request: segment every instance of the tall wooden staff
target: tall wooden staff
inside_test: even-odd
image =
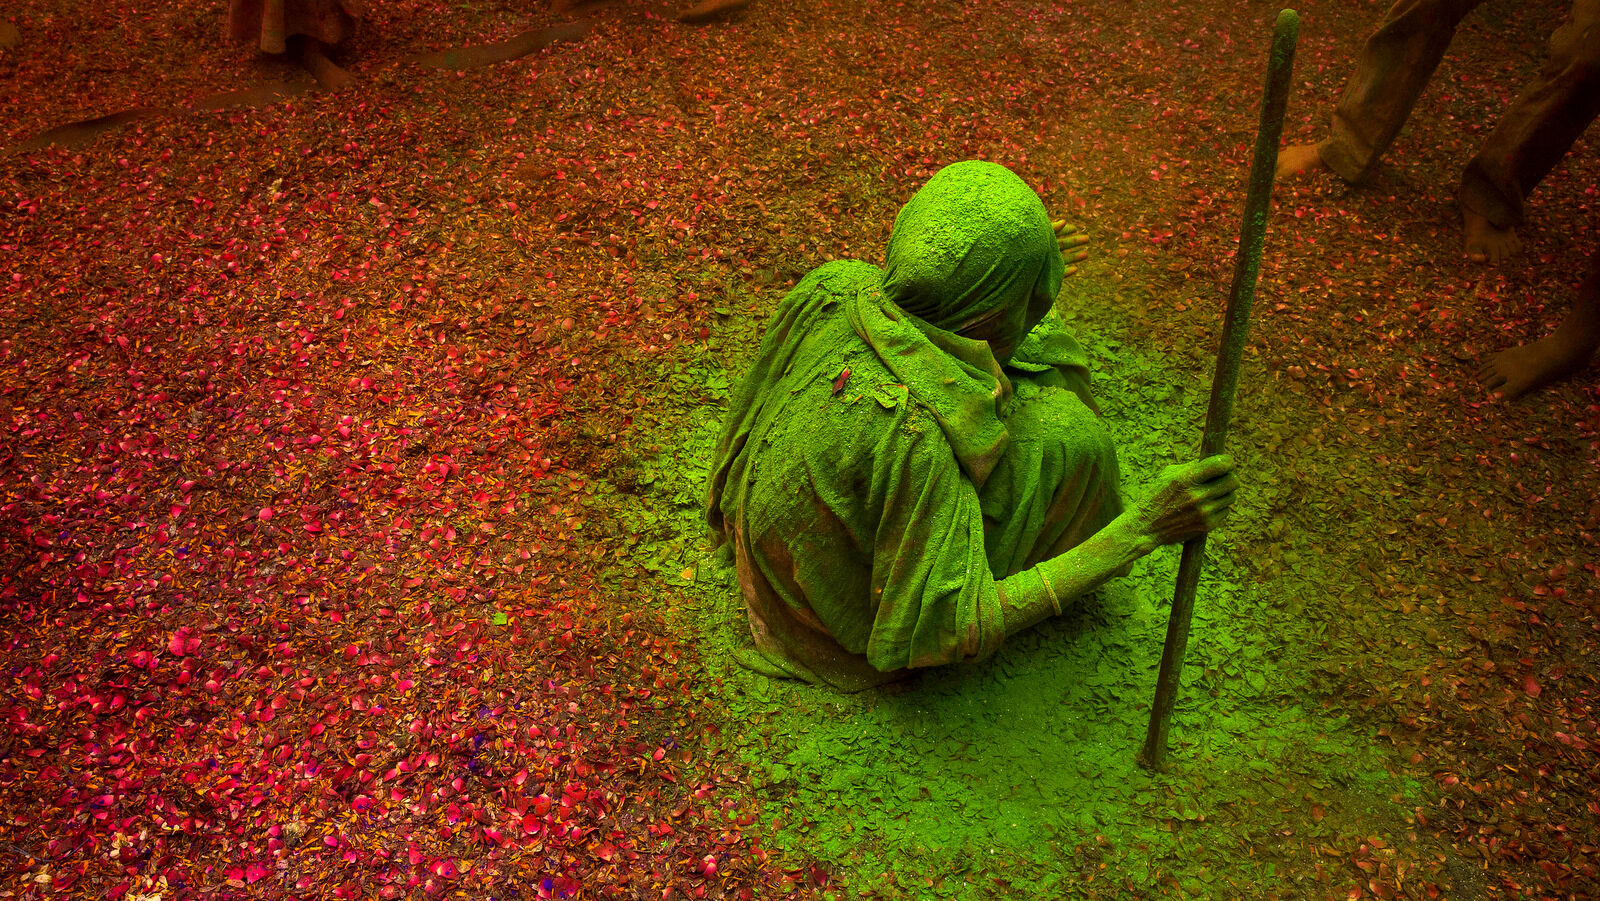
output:
[[[1218,356],[1202,444],[1202,458],[1221,453],[1225,445],[1260,264],[1299,24],[1297,12],[1283,9],[1277,17],[1269,59],[1265,89],[1235,269]],[[1170,716],[1176,700],[1190,631],[1194,600],[1205,554],[1206,537],[1202,535],[1184,544],[1146,741],[1139,755],[1140,764],[1158,770],[1164,766]]]

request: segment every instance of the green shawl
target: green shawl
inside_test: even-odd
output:
[[[1012,558],[1012,554],[986,555],[979,494],[1012,440],[1004,421],[1015,377],[1073,390],[1088,403],[1087,362],[1083,351],[1049,311],[1065,268],[1043,204],[1011,171],[990,163],[964,162],[944,168],[911,199],[896,219],[883,271],[861,263],[833,263],[814,271],[790,292],[770,324],[750,371],[732,397],[712,467],[706,518],[719,540],[733,538],[758,646],[780,670],[849,688],[882,680],[879,673],[987,655],[1005,636],[994,579],[986,560]],[[1003,368],[990,344],[1017,347]]]

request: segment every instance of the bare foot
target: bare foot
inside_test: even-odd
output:
[[[1462,212],[1464,228],[1464,250],[1468,258],[1475,262],[1499,263],[1516,254],[1520,249],[1520,242],[1514,228],[1498,228],[1482,215],[1463,207]]]
[[[1478,369],[1477,377],[1493,394],[1496,400],[1510,400],[1576,373],[1587,365],[1600,343],[1600,306],[1581,296],[1571,313],[1560,323],[1552,334],[1529,344],[1509,349],[1496,354]]]
[[[349,87],[355,83],[355,77],[332,61],[329,57],[322,42],[308,38],[299,42],[298,57],[303,67],[309,71],[323,89],[330,91],[338,91]]]
[[[1280,179],[1299,176],[1326,167],[1317,144],[1305,144],[1301,145],[1292,145],[1281,150],[1278,157],[1276,173],[1276,178]]]

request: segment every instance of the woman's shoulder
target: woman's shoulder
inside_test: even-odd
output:
[[[856,290],[860,288],[874,286],[881,281],[882,274],[878,267],[859,260],[832,260],[811,270],[796,286],[794,290],[824,288],[836,290]]]
[[[774,315],[774,322],[787,322],[808,331],[815,326],[814,318],[820,313],[837,307],[862,290],[876,286],[881,280],[881,271],[869,264],[852,260],[834,260],[815,268],[808,273],[785,294]]]

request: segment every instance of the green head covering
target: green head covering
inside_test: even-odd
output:
[[[1027,184],[1005,167],[984,161],[962,161],[942,168],[905,206],[897,216],[888,245],[883,284],[884,297],[920,320],[961,337],[989,342],[998,350],[1009,352],[1049,309],[1063,281],[1064,263],[1044,204]]]
[[[932,413],[961,468],[980,489],[1006,449],[1010,437],[999,417],[999,407],[1010,399],[1011,385],[992,349],[1014,350],[1004,365],[1032,374],[1062,367],[1080,371],[1087,384],[1087,360],[1081,349],[1049,313],[1066,268],[1042,201],[1019,177],[998,164],[969,160],[944,167],[908,202],[897,218],[888,246],[886,272],[862,263],[833,262],[811,273],[791,293],[768,328],[758,355],[730,405],[711,488],[710,522],[720,532],[727,528],[718,508],[724,489],[743,492],[733,471],[770,400],[789,394],[778,386],[795,366],[805,342],[821,340],[816,324],[841,301],[856,336],[868,345],[910,396]],[[841,347],[825,355],[842,358],[849,348]],[[1043,319],[1024,342],[1026,328]]]

